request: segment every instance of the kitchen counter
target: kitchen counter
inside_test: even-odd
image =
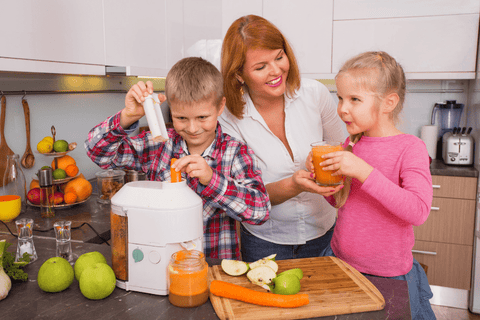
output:
[[[24,268],[29,275],[29,280],[25,282],[15,282],[9,294],[5,300],[0,301],[0,307],[3,319],[73,319],[77,320],[106,319],[182,319],[209,320],[218,318],[210,302],[195,308],[181,308],[171,305],[168,300],[168,296],[161,296],[129,291],[118,288],[108,297],[102,300],[95,301],[86,299],[81,293],[76,279],[69,288],[60,293],[46,293],[39,289],[36,279],[38,271],[42,263],[55,255],[55,239],[40,238],[34,240],[39,259]],[[377,287],[384,297],[386,304],[385,309],[377,311],[325,317],[321,318],[326,320],[369,319],[411,319],[408,295],[408,289],[406,281],[371,277],[366,277]],[[72,247],[75,258],[86,252],[98,251],[105,255],[107,261],[111,266],[111,248],[106,244],[97,244],[81,242],[73,242]],[[15,252],[17,240],[10,235],[0,234],[0,239],[4,239],[13,244],[7,251]],[[220,263],[220,259],[207,259],[210,265]]]
[[[473,166],[464,166],[446,165],[441,159],[436,159],[431,162],[430,169],[432,175],[448,176],[471,177],[478,177],[479,175],[478,170]]]
[[[3,223],[0,223],[0,235],[13,233],[17,234],[14,220],[22,218],[32,218],[34,221],[34,239],[43,237],[50,238],[55,238],[55,234],[53,228],[53,224],[59,220],[68,220],[72,221],[72,242],[103,243],[103,239],[110,240],[110,205],[101,204],[97,201],[98,195],[95,180],[91,181],[93,188],[93,193],[86,202],[64,208],[56,209],[54,218],[42,218],[40,215],[40,208],[33,206],[27,204],[25,211],[21,213],[18,217],[7,224],[8,230]],[[81,225],[86,222],[96,231],[93,231],[87,224]]]

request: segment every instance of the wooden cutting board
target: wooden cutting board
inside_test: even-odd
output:
[[[220,297],[210,294],[210,299],[215,311],[220,319],[253,319],[257,320],[264,319],[300,319],[371,311],[384,309],[385,303],[383,296],[373,284],[359,272],[349,265],[336,257],[318,257],[314,258],[284,260],[276,261],[279,266],[277,274],[286,270],[294,268],[301,268],[304,274],[301,284],[302,288],[300,293],[308,293],[310,302],[308,305],[297,308],[286,308],[266,307]],[[251,283],[245,275],[235,277],[227,275],[218,264],[210,268],[209,280],[221,280],[259,291],[267,291]]]

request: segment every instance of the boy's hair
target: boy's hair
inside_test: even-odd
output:
[[[189,57],[179,60],[171,69],[167,75],[165,85],[165,93],[168,103],[177,102],[188,104],[209,100],[213,100],[215,106],[219,106],[224,96],[223,91],[223,82],[222,75],[216,67],[208,61],[199,57]]]
[[[395,109],[391,112],[390,116],[393,121],[397,121],[399,114],[403,108],[406,90],[406,80],[403,68],[395,59],[385,52],[381,51],[370,51],[358,55],[348,60],[341,68],[336,76],[336,79],[347,73],[358,75],[357,71],[362,71],[362,78],[358,77],[357,80],[361,80],[360,85],[365,89],[374,93],[377,103],[380,103],[388,94],[395,93],[399,96],[399,101]],[[338,208],[344,205],[348,197],[351,184],[351,178],[346,178],[343,189],[333,195],[336,201],[335,207]],[[358,142],[364,133],[355,134],[350,136],[350,141],[354,144]],[[349,144],[344,150],[352,152],[353,146]]]
[[[290,98],[300,86],[300,74],[296,59],[292,49],[287,40],[277,27],[267,20],[262,17],[254,15],[248,15],[240,18],[233,22],[227,31],[222,45],[221,68],[224,81],[224,89],[227,102],[227,107],[232,114],[239,119],[243,118],[244,107],[245,103],[240,90],[243,86],[237,79],[236,74],[242,72],[246,59],[246,54],[249,49],[265,49],[272,50],[283,49],[289,61],[290,67],[286,82],[286,94]]]

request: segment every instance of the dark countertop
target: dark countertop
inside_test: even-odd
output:
[[[478,177],[479,175],[478,170],[473,166],[464,166],[446,165],[441,159],[436,159],[431,162],[430,169],[432,175],[448,176],[471,177]]]
[[[15,282],[6,299],[0,301],[1,319],[73,319],[77,320],[106,319],[185,319],[204,320],[218,319],[210,301],[196,308],[181,308],[171,305],[168,300],[168,296],[162,296],[124,290],[117,287],[110,296],[102,300],[89,300],[82,295],[76,279],[69,288],[59,293],[46,293],[39,289],[36,279],[38,271],[42,263],[55,255],[55,240],[44,238],[35,238],[34,243],[39,259],[24,268],[29,275],[29,280],[25,282]],[[325,317],[321,318],[326,320],[369,319],[411,319],[408,295],[408,289],[406,281],[371,277],[366,277],[377,287],[384,297],[386,304],[384,310],[345,315]],[[111,247],[106,244],[98,244],[78,242],[71,242],[75,260],[80,255],[87,252],[98,251],[104,255],[111,266]],[[10,235],[0,234],[0,240],[4,239],[13,244],[7,251],[15,252],[17,240]],[[220,263],[220,259],[208,259],[210,265]]]
[[[72,240],[74,241],[93,243],[100,243],[104,242],[102,238],[106,240],[110,240],[110,205],[101,204],[97,201],[98,195],[95,180],[90,180],[93,187],[93,193],[86,202],[63,208],[56,208],[54,218],[42,218],[40,215],[40,208],[35,206],[26,205],[25,211],[21,213],[18,217],[10,222],[6,223],[11,232],[17,234],[14,220],[22,218],[32,218],[34,221],[34,238],[46,237],[49,238],[55,238],[55,234],[53,230],[53,224],[59,220],[68,220],[72,221]],[[0,235],[10,233],[3,223],[0,223]],[[89,226],[90,225],[95,231],[92,230]],[[102,237],[100,238],[97,233]]]

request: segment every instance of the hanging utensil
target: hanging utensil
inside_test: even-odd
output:
[[[26,149],[24,155],[22,156],[21,163],[24,168],[32,168],[35,163],[35,157],[32,151],[30,143],[30,112],[28,103],[23,97],[22,99],[22,103],[24,111],[25,118],[26,134]]]
[[[3,186],[3,177],[6,169],[7,163],[7,156],[15,154],[8,146],[5,137],[4,131],[5,127],[6,111],[6,97],[2,94],[1,101],[1,106],[0,129],[0,186]]]

